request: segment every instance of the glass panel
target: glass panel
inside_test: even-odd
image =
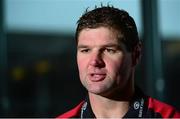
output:
[[[162,41],[163,58],[164,75],[165,79],[165,90],[166,102],[168,102],[171,104],[172,104],[179,109],[180,109],[180,97],[179,92],[180,88],[179,83],[180,85],[180,81],[179,79],[180,75],[179,70],[180,72],[180,21],[180,12],[179,14],[180,8],[180,1],[178,0],[160,0],[159,3],[159,16],[160,16],[159,20],[161,37]]]

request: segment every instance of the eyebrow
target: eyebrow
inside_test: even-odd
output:
[[[120,48],[120,45],[118,44],[111,43],[109,44],[102,45],[99,47],[113,47]],[[78,50],[80,48],[88,48],[90,46],[86,45],[81,44],[83,45],[79,45],[77,46]]]
[[[102,45],[102,47],[113,47],[120,48],[120,46],[121,45],[117,44],[111,43],[113,44]]]
[[[88,45],[79,45],[78,44],[77,49],[84,48],[88,48]]]

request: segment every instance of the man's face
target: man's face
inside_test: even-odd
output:
[[[100,27],[93,29],[87,28],[89,29],[83,29],[80,33],[78,38],[77,51],[77,61],[79,72],[80,79],[84,87],[91,93],[104,96],[108,96],[113,94],[118,91],[118,92],[125,88],[129,79],[130,75],[131,75],[132,63],[131,53],[127,52],[124,44],[118,41],[116,33],[108,28],[104,27]]]

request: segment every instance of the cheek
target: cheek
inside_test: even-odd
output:
[[[107,67],[108,73],[109,71],[111,75],[118,75],[121,69],[121,65],[122,63],[121,59],[119,59],[115,60],[107,61]]]
[[[79,73],[82,73],[86,71],[85,68],[86,70],[87,64],[87,60],[85,60],[85,59],[81,57],[77,57],[77,63],[79,71]]]
[[[120,71],[121,73],[121,62],[119,61],[114,61],[110,63],[110,61],[107,66],[108,66],[107,69],[108,73],[108,77],[110,77],[110,80],[115,84],[113,85],[118,85],[118,86],[123,82],[121,81],[122,77]]]

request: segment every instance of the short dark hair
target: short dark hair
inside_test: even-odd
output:
[[[90,28],[94,28],[103,27],[112,28],[112,29],[117,31],[119,37],[117,38],[120,40],[124,42],[126,46],[128,51],[133,51],[134,47],[138,44],[139,40],[137,29],[136,25],[133,18],[125,11],[120,9],[108,6],[101,6],[103,7],[95,8],[95,9],[90,11],[86,11],[80,18],[77,22],[77,26],[75,36],[76,41],[78,44],[78,38],[80,33],[83,29]]]

